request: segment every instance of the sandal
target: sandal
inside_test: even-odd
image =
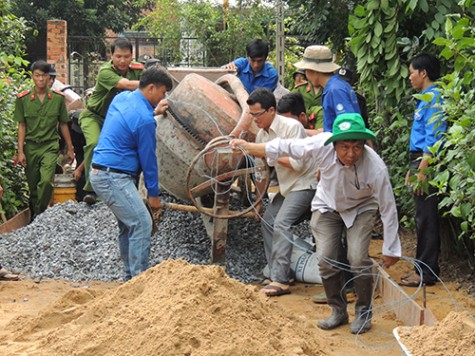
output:
[[[3,281],[17,281],[20,279],[19,275],[12,274],[6,270],[2,268],[1,270],[0,268],[0,280]]]
[[[291,293],[290,289],[285,289],[279,286],[270,284],[261,289],[261,290],[266,296],[271,297],[277,296],[286,295]]]
[[[432,286],[436,283],[432,281],[422,280],[420,277],[417,273],[413,272],[413,273],[406,277],[402,277],[399,283],[400,286],[409,287],[419,287],[423,285],[430,286]]]

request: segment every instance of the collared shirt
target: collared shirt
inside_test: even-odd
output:
[[[357,97],[351,86],[345,81],[341,79],[339,75],[333,75],[328,81],[323,91],[322,98],[323,111],[324,131],[327,132],[332,132],[333,124],[337,116],[344,113],[361,113],[358,103]]]
[[[158,174],[158,166],[156,154],[156,124],[153,113],[154,109],[138,88],[134,91],[126,91],[119,94],[115,97],[110,106],[93,156],[92,162],[99,165],[117,169],[137,176],[143,168],[145,185],[150,196],[155,197],[159,195]]]
[[[447,125],[443,115],[442,108],[443,101],[439,89],[434,84],[421,92],[421,94],[434,93],[433,98],[428,102],[421,100],[417,101],[416,109],[414,115],[414,122],[411,130],[410,143],[410,151],[415,152],[419,151],[427,153],[431,153],[429,148],[435,145],[435,143],[443,137],[442,133],[446,131]]]
[[[135,63],[131,64],[123,77],[121,73],[122,72],[114,67],[111,60],[103,65],[100,69],[96,79],[96,84],[93,92],[87,103],[87,109],[97,115],[105,117],[109,106],[112,100],[122,90],[115,87],[121,79],[125,78],[129,80],[139,80],[143,70],[143,66],[136,65]],[[137,69],[133,68],[137,67]]]
[[[33,90],[24,92],[18,95],[15,105],[14,118],[18,123],[25,123],[26,127],[26,132],[25,141],[29,141],[37,143],[48,142],[54,141],[59,139],[58,128],[58,123],[68,123],[69,119],[66,107],[64,95],[48,89],[42,101],[40,101],[37,93]]]
[[[237,75],[243,84],[249,94],[256,88],[260,87],[269,89],[269,90],[273,91],[276,89],[278,80],[278,75],[276,70],[270,63],[266,61],[262,70],[255,75],[254,74],[252,69],[247,58],[240,57],[233,61],[237,68]]]
[[[323,120],[322,97],[322,90],[319,88],[314,88],[312,84],[306,81],[295,85],[291,91],[301,93],[304,100],[307,115],[309,123],[309,129],[316,129],[323,128]]]
[[[386,166],[380,157],[369,147],[365,144],[363,154],[354,166],[345,166],[338,160],[336,152],[332,144],[324,146],[324,142],[330,137],[331,133],[323,133],[318,135],[300,140],[286,140],[276,139],[266,144],[266,155],[269,162],[274,162],[281,156],[288,156],[297,159],[307,158],[315,160],[321,171],[321,179],[318,184],[316,194],[312,202],[312,211],[318,210],[322,212],[334,211],[339,213],[348,229],[352,226],[358,214],[368,210],[375,210],[379,208],[384,229],[383,255],[401,257],[401,248],[398,233],[398,218],[395,200]]]
[[[276,161],[268,162],[270,166],[275,166],[280,193],[285,197],[289,192],[310,189],[316,189],[316,167],[313,160],[303,159],[297,159],[289,158],[292,169],[288,168],[280,164]],[[260,129],[256,136],[255,143],[264,143],[272,140],[278,137],[284,139],[304,138],[307,136],[304,127],[297,120],[277,115],[276,115],[267,133],[264,129]]]

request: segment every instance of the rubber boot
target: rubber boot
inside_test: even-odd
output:
[[[342,274],[338,272],[338,274],[332,277],[322,280],[328,302],[327,303],[332,309],[332,315],[328,318],[324,320],[318,320],[317,325],[320,329],[329,330],[333,329],[341,325],[348,324],[348,318],[346,297],[345,293],[342,293],[343,283],[342,278]]]
[[[354,286],[357,297],[355,308],[355,319],[351,325],[351,332],[354,334],[361,334],[366,332],[371,329],[371,324],[372,314],[371,310],[372,294],[372,276],[361,275],[354,279]]]

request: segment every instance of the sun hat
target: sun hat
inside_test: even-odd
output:
[[[325,46],[319,45],[313,45],[307,47],[304,52],[303,59],[293,65],[299,69],[308,69],[324,73],[330,73],[334,72],[340,68],[333,60],[333,55],[331,49]]]
[[[376,141],[376,137],[374,133],[370,130],[365,127],[364,121],[361,115],[357,113],[347,113],[338,115],[333,124],[332,136],[325,141],[324,145],[337,141],[350,140],[372,140]]]

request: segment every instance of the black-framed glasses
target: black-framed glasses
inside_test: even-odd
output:
[[[261,116],[262,115],[269,110],[267,110],[267,109],[260,112],[256,113],[253,113],[249,112],[249,116],[256,118]]]

